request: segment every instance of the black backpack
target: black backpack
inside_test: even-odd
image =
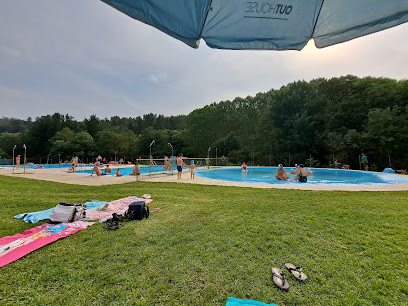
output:
[[[146,218],[146,220],[149,216],[149,209],[147,205],[146,205],[144,201],[138,201],[130,204],[126,213],[126,216],[133,220],[141,220],[144,218]]]

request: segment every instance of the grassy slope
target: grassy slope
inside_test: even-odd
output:
[[[107,232],[100,223],[74,235],[44,247],[11,264],[0,269],[0,304],[77,304],[192,305],[225,305],[228,296],[284,305],[405,305],[408,298],[408,278],[407,223],[408,217],[407,192],[330,192],[243,188],[143,182],[97,187],[78,186],[0,176],[0,236],[13,235],[35,226],[12,218],[18,213],[42,210],[55,206],[59,201],[84,202],[88,200],[112,200],[131,195],[151,194],[154,200],[150,208],[161,207],[162,212],[152,213],[148,220],[128,222],[116,232]],[[286,262],[303,266],[310,280],[301,284],[289,276],[290,292],[282,292],[273,286],[270,268],[275,266],[283,269]]]

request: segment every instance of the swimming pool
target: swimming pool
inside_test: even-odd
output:
[[[60,169],[58,168],[65,169],[71,167],[71,164],[60,164],[62,165],[56,164],[37,164],[33,165],[31,164],[27,164],[26,167],[26,169],[39,169],[41,166],[45,168],[46,169]],[[20,170],[24,168],[24,164],[20,164]],[[11,165],[7,165],[9,166],[4,166],[10,168],[14,167]],[[92,167],[94,165],[84,165],[86,166],[90,166]],[[17,167],[15,166],[14,166],[15,168]]]
[[[408,183],[408,176],[371,172],[352,170],[328,169],[312,168],[311,170],[315,171],[314,176],[308,176],[308,181],[304,183],[285,181],[278,181],[275,177],[277,167],[250,167],[247,172],[241,172],[241,168],[225,168],[205,170],[197,172],[196,175],[202,177],[213,179],[228,181],[250,183],[272,184],[279,185],[298,185],[321,186],[365,186],[382,185],[401,184]],[[290,168],[286,168],[286,169],[290,179],[295,178],[295,174],[289,174]]]
[[[115,166],[117,167],[111,167],[112,169],[112,175],[116,175],[117,168],[120,168],[120,173],[124,175],[128,175],[133,172],[133,167],[128,167],[124,168],[120,167]],[[152,166],[151,169],[151,173],[167,172],[170,173],[172,172],[166,171],[163,170],[163,166]],[[149,167],[147,166],[141,166],[140,169],[140,173],[143,174],[148,174],[149,172]],[[92,173],[92,169],[90,169],[88,170],[76,171],[76,173],[87,173],[91,174]],[[105,172],[104,168],[101,168],[101,172],[104,173],[106,173]]]

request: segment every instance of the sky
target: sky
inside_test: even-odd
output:
[[[55,113],[68,114],[80,121],[93,115],[102,119],[117,115],[121,117],[135,117],[150,113],[161,114],[168,116],[185,114],[209,104],[233,99],[240,97],[254,96],[258,93],[280,88],[294,81],[338,77],[345,75],[384,77],[400,80],[408,78],[408,23],[344,43],[317,50],[312,40],[302,51],[236,51],[210,49],[202,40],[198,49],[194,49],[154,28],[133,19],[98,0],[79,0],[63,1],[41,0],[34,1],[14,0],[0,2],[0,117],[27,119]]]

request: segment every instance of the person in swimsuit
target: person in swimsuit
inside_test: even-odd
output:
[[[116,172],[116,176],[119,177],[124,175],[120,173],[120,168],[117,168]]]
[[[128,175],[133,176],[140,175],[140,169],[138,165],[136,163],[133,168],[133,172]]]
[[[295,177],[295,178],[290,180],[292,183],[295,179],[296,180],[300,182],[307,182],[307,170],[305,169],[303,164],[300,164],[297,169],[296,172],[297,173]]]
[[[243,162],[243,164],[241,166],[241,171],[246,172],[247,170],[247,166],[245,162]]]
[[[195,173],[197,169],[196,164],[195,166],[194,160],[191,160],[190,171],[191,175],[191,179],[194,179],[195,177]]]
[[[91,176],[92,176],[94,172],[95,172],[97,176],[101,176],[102,174],[101,170],[100,169],[100,163],[98,162],[96,162],[92,171]]]
[[[276,169],[276,174],[275,176],[277,180],[286,180],[290,177],[288,177],[284,168],[282,164],[279,164],[278,167],[277,171]]]
[[[187,166],[183,161],[183,154],[180,153],[177,157],[176,159],[178,175],[177,179],[181,179],[182,177],[182,168],[183,166],[187,167]]]
[[[363,153],[361,155],[361,162],[363,166],[364,170],[368,171],[369,167],[368,166],[368,160],[367,156]]]
[[[16,159],[15,157],[16,165],[16,169],[19,169],[20,165],[20,155],[17,155]]]
[[[110,164],[106,165],[105,169],[105,173],[108,175],[109,173],[110,175],[112,171],[112,167],[111,169],[109,165]]]

